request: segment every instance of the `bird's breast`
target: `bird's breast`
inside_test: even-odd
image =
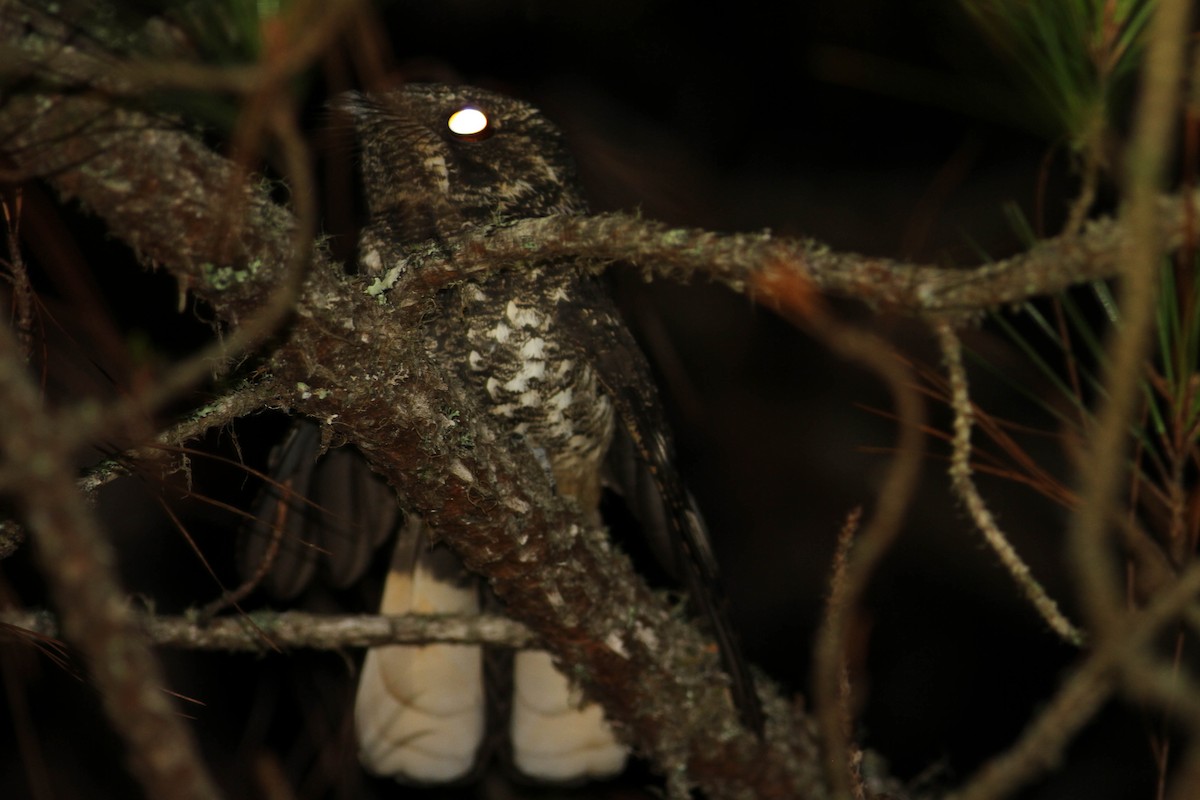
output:
[[[598,502],[600,468],[613,434],[613,408],[586,356],[563,332],[556,305],[573,301],[571,275],[549,276],[538,270],[521,274],[505,273],[486,283],[469,283],[458,287],[455,313],[449,313],[438,324],[443,328],[435,338],[445,357],[461,365],[461,374],[468,384],[477,388],[485,409],[501,424],[501,428],[524,441],[551,468],[559,493],[576,498],[585,510]]]

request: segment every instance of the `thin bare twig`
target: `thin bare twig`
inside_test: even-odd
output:
[[[962,360],[961,343],[949,322],[939,321],[934,324],[947,372],[950,403],[954,413],[951,461],[949,471],[953,488],[988,543],[1017,584],[1021,592],[1055,633],[1076,647],[1083,644],[1086,635],[1063,615],[1054,599],[1049,596],[999,527],[973,480],[970,460],[973,411],[969,395],[966,371]]]
[[[1063,686],[1039,713],[1012,747],[988,761],[962,789],[948,796],[946,800],[997,800],[1008,796],[1020,786],[1057,765],[1067,744],[1116,689],[1119,671],[1130,660],[1144,658],[1144,652],[1165,625],[1186,611],[1200,591],[1200,565],[1192,564],[1173,585],[1161,592],[1142,610],[1123,614],[1111,624],[1109,633],[1067,679]]]
[[[829,312],[809,281],[780,264],[754,275],[746,291],[814,335],[837,354],[868,369],[882,380],[892,395],[899,427],[896,449],[883,480],[874,512],[850,551],[838,583],[839,591],[832,595],[817,635],[813,659],[813,695],[826,778],[833,798],[851,798],[858,781],[851,773],[852,751],[840,696],[846,646],[851,628],[859,618],[859,605],[873,573],[898,534],[917,484],[923,460],[924,406],[908,366],[883,339],[868,331],[841,322]]]
[[[850,744],[843,736],[842,711],[837,701],[840,670],[850,631],[860,614],[859,605],[874,572],[899,532],[921,471],[924,409],[909,372],[887,343],[875,335],[837,323],[829,316],[814,322],[810,329],[821,331],[823,341],[837,353],[861,364],[878,375],[890,391],[899,421],[896,455],[888,465],[874,511],[851,552],[845,575],[843,602],[838,608],[831,605],[818,631],[813,660],[814,700],[825,758],[826,774],[830,781],[834,797],[851,797],[854,783],[848,769],[851,751]]]
[[[78,484],[81,491],[90,494],[117,479],[130,474],[130,464],[159,459],[178,452],[179,447],[200,437],[209,431],[230,424],[236,420],[262,410],[277,393],[268,380],[258,384],[243,384],[225,395],[194,410],[186,418],[157,434],[151,443],[136,447],[113,458],[108,458],[89,469]]]
[[[1121,598],[1119,571],[1109,543],[1108,533],[1123,479],[1129,442],[1128,428],[1138,400],[1142,369],[1151,338],[1164,243],[1158,217],[1158,197],[1171,147],[1172,129],[1180,100],[1179,91],[1191,4],[1185,0],[1163,0],[1156,7],[1150,27],[1148,46],[1133,134],[1126,155],[1126,204],[1121,219],[1127,231],[1122,248],[1123,279],[1120,286],[1121,323],[1112,330],[1107,348],[1105,387],[1087,457],[1081,468],[1080,503],[1069,524],[1068,559],[1078,582],[1081,604],[1093,634],[1101,637],[1119,613]]]
[[[89,496],[116,479],[132,474],[131,464],[160,459],[177,452],[180,446],[197,438],[213,428],[221,427],[264,408],[268,399],[276,394],[268,382],[254,385],[243,385],[224,396],[195,410],[185,419],[155,436],[153,443],[134,448],[115,457],[106,459],[89,469],[77,482],[78,489]],[[14,553],[25,539],[25,530],[16,520],[0,519],[0,561]]]
[[[20,248],[20,224],[22,209],[22,195],[19,187],[13,194],[11,203],[6,199],[0,199],[0,209],[3,213],[8,253],[5,276],[11,285],[12,321],[20,344],[27,360],[31,357],[33,350],[34,314],[34,292]]]
[[[862,759],[862,750],[854,744],[852,737],[854,713],[852,688],[849,665],[843,651],[841,655],[840,674],[837,702],[841,710],[842,721],[841,737],[850,745],[850,758],[849,769],[851,794],[854,800],[866,800],[866,791],[863,779],[859,772]],[[830,585],[827,609],[845,607],[846,575],[851,551],[861,523],[862,507],[855,507],[847,516],[838,534],[830,580]]]

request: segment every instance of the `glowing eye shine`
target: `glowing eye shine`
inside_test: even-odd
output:
[[[471,140],[486,138],[491,132],[490,122],[486,114],[477,108],[465,107],[451,114],[447,121],[447,127],[454,135]]]

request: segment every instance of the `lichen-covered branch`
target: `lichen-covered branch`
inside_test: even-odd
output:
[[[281,612],[257,611],[247,616],[237,615],[202,621],[188,616],[142,616],[137,621],[151,642],[162,647],[231,652],[266,652],[272,649],[334,649],[399,644],[453,643],[476,644],[482,643],[514,648],[529,648],[538,642],[526,626],[507,617],[482,615],[460,616],[428,616],[330,615],[291,611]],[[35,634],[39,636],[60,637],[62,628],[57,618],[47,612],[0,613],[0,625],[10,626],[9,635]]]
[[[1118,276],[1120,251],[1127,234],[1119,221],[1105,218],[1091,222],[1077,235],[1045,240],[1019,255],[975,267],[949,268],[834,251],[815,240],[780,238],[766,232],[753,234],[722,234],[696,229],[678,229],[631,214],[616,213],[585,217],[551,217],[523,220],[482,232],[473,232],[448,242],[445,250],[416,255],[413,262],[431,284],[445,283],[504,264],[521,263],[570,255],[604,265],[616,260],[632,263],[651,276],[676,280],[715,280],[769,303],[772,299],[759,278],[765,273],[808,282],[814,290],[862,301],[875,309],[932,319],[969,320],[986,311],[1057,292],[1076,284]],[[1178,247],[1185,233],[1185,198],[1164,196],[1157,201],[1156,221],[1168,247]]]
[[[79,488],[89,494],[118,478],[130,474],[129,465],[165,457],[213,429],[228,425],[241,418],[261,410],[268,399],[274,395],[267,383],[255,385],[242,385],[227,394],[196,409],[185,418],[156,435],[153,441],[116,457],[107,459],[92,467],[78,482]]]

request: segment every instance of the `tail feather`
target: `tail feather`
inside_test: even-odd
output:
[[[560,782],[611,777],[623,771],[628,755],[628,748],[619,741],[598,704],[584,701],[579,691],[553,663],[549,654],[543,651],[523,651],[515,655],[513,670],[514,691],[510,723],[510,737],[513,765],[527,777],[539,780]]]
[[[481,760],[487,721],[481,646],[436,644],[423,646],[396,645],[369,649],[364,662],[356,701],[355,718],[362,764],[375,774],[418,783],[444,783],[468,778]],[[400,532],[380,609],[383,614],[472,614],[480,612],[479,591],[475,581],[444,546],[430,547],[421,519],[411,514]]]

